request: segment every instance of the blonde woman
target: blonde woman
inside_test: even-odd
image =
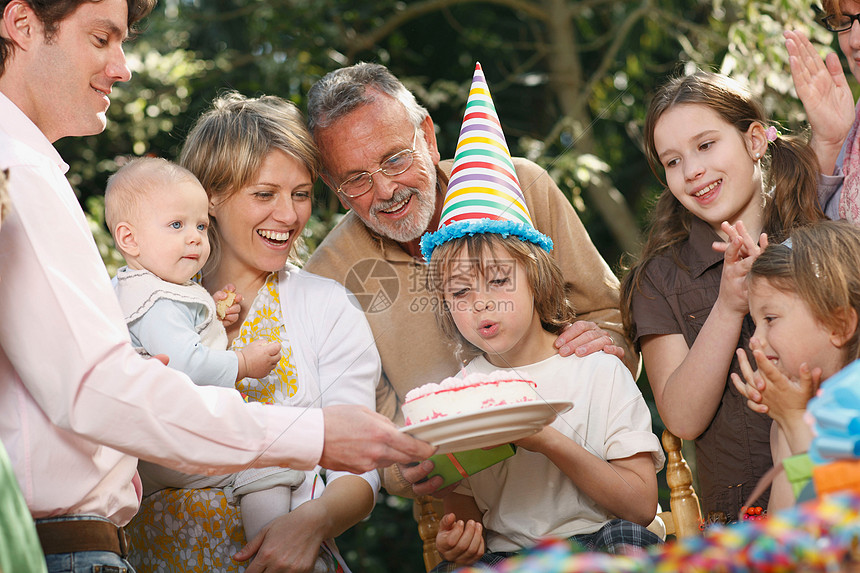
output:
[[[318,173],[318,154],[299,111],[293,104],[273,96],[250,99],[232,92],[217,99],[212,108],[201,116],[186,140],[179,162],[198,177],[209,197],[210,233],[213,253],[203,271],[203,286],[213,293],[227,283],[235,285],[238,319],[226,328],[231,347],[237,350],[260,338],[281,342],[281,360],[270,374],[260,379],[244,378],[235,385],[250,401],[311,407],[359,404],[372,409],[381,366],[369,326],[348,292],[336,282],[302,271],[287,261],[311,214],[313,185]],[[271,522],[255,539],[244,539],[239,512],[223,489],[165,489],[146,497],[134,522],[135,552],[133,560],[142,570],[244,572],[247,560],[253,560],[248,570],[309,571],[348,571],[332,540],[371,512],[379,484],[375,470],[361,475],[328,471],[324,485],[318,473],[310,479],[307,501]]]

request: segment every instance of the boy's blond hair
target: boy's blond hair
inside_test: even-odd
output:
[[[165,159],[156,157],[139,157],[130,160],[108,179],[105,194],[105,222],[116,242],[115,230],[121,222],[134,222],[154,191],[186,182],[199,183],[196,177],[187,169]]]
[[[445,335],[464,349],[463,359],[479,355],[482,351],[467,341],[457,328],[450,311],[444,299],[444,290],[450,271],[460,253],[465,252],[469,261],[476,266],[480,276],[485,274],[487,252],[493,252],[497,257],[506,255],[523,266],[527,277],[513,277],[514,281],[512,288],[519,288],[527,284],[533,295],[537,312],[543,329],[557,335],[576,319],[575,311],[561,270],[554,258],[539,246],[514,236],[504,237],[494,233],[482,233],[471,236],[465,236],[450,240],[436,247],[431,258],[428,285],[430,292],[436,295],[437,309],[437,321]]]

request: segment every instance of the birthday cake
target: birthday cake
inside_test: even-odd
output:
[[[438,383],[429,383],[414,389],[407,393],[402,407],[406,425],[414,424],[440,418],[462,414],[471,413],[490,408],[527,402],[535,400],[536,395],[534,382],[520,379],[512,379],[510,372],[496,371],[489,374],[473,373],[462,378],[452,377],[447,378]]]

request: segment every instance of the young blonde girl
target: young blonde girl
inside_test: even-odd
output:
[[[659,414],[669,430],[684,439],[696,439],[699,492],[705,514],[710,520],[735,517],[760,477],[771,467],[768,418],[745,407],[743,396],[729,382],[729,372],[740,372],[733,351],[746,346],[752,332],[744,280],[748,268],[770,237],[777,240],[791,228],[823,217],[815,197],[817,166],[814,154],[801,139],[778,134],[768,123],[760,102],[744,87],[724,75],[701,72],[671,80],[654,96],[645,122],[645,148],[650,165],[659,178],[664,173],[667,188],[658,200],[650,233],[641,255],[622,283],[622,312],[627,332],[640,348]]]
[[[488,232],[452,239],[435,248],[430,261],[431,289],[438,294],[442,310],[440,319],[444,332],[474,358],[465,368],[465,374],[509,369],[517,377],[533,380],[540,400],[571,400],[575,406],[539,432],[516,442],[519,448],[514,456],[463,480],[455,491],[444,498],[445,512],[436,541],[445,562],[438,570],[445,571],[457,565],[495,562],[548,536],[572,538],[593,550],[617,551],[624,545],[644,546],[660,540],[645,527],[653,519],[657,502],[656,473],[663,465],[662,448],[651,430],[650,413],[630,373],[618,358],[601,352],[586,356],[561,357],[553,345],[558,333],[574,319],[574,311],[566,295],[562,275],[552,256],[542,248],[519,238]]]
[[[753,264],[748,274],[750,314],[756,325],[750,345],[758,369],[754,372],[744,352],[738,351],[744,381],[735,373],[732,378],[738,390],[749,399],[748,405],[755,411],[768,414],[774,421],[770,438],[774,462],[777,466],[788,456],[798,455],[808,450],[812,440],[811,429],[804,419],[807,403],[821,383],[860,356],[860,333],[857,329],[860,312],[860,230],[846,221],[827,221],[792,231],[789,241],[768,246]],[[772,488],[770,508],[777,509],[794,504],[794,496],[784,473],[777,475]]]

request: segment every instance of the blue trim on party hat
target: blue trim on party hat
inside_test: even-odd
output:
[[[488,233],[498,234],[504,237],[515,236],[521,239],[535,244],[549,253],[553,247],[553,242],[549,237],[538,231],[532,226],[509,220],[501,220],[485,218],[458,221],[445,225],[435,232],[423,234],[420,243],[421,251],[425,261],[429,262],[433,252],[436,247],[450,240],[466,236]]]

